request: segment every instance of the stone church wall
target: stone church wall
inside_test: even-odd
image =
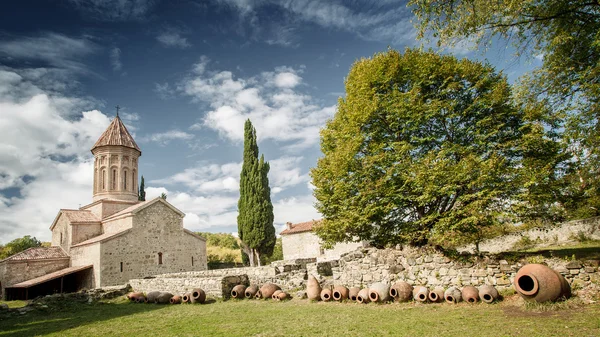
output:
[[[101,285],[96,281],[100,279],[100,242],[91,244],[72,248],[70,252],[71,260],[71,266],[80,266],[93,265],[93,274],[92,287],[98,287]]]
[[[102,234],[102,224],[74,224],[71,226],[72,236],[72,246],[82,242]]]
[[[205,241],[184,232],[181,216],[159,201],[140,211],[133,216],[133,226],[130,232],[126,234],[107,241],[102,244],[100,255],[101,271],[100,286],[106,286],[126,283],[129,279],[140,278],[159,274],[207,269],[207,263]],[[159,253],[162,253],[162,264],[159,263]]]
[[[51,246],[61,246],[67,253],[71,245],[72,245],[71,240],[71,235],[72,233],[70,224],[66,216],[63,213],[58,220],[52,232],[52,241]]]

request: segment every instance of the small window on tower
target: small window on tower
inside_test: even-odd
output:
[[[194,258],[192,255],[191,260],[191,265],[194,266]]]
[[[123,262],[120,262],[120,272],[123,272]]]
[[[123,178],[123,189],[126,190],[127,190],[127,171],[124,171]]]
[[[116,190],[116,169],[113,169],[112,172],[112,189],[115,190]]]
[[[163,256],[162,252],[159,252],[158,255],[158,264],[161,265],[163,264],[162,257]]]

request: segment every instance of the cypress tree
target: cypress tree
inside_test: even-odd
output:
[[[140,201],[145,201],[145,197],[146,193],[144,189],[144,178],[142,174],[140,186],[139,188],[138,199]]]
[[[240,197],[238,203],[238,231],[239,237],[247,251],[251,266],[260,265],[260,255],[271,255],[275,242],[275,231],[273,225],[273,207],[270,198],[270,191],[267,174],[270,168],[268,163],[264,161],[264,156],[258,161],[258,147],[256,137],[256,131],[249,119],[245,122],[244,137],[244,149],[242,170],[240,176]]]

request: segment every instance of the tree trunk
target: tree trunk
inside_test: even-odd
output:
[[[256,252],[257,258],[257,263],[260,268],[261,265],[260,254],[257,248]]]
[[[250,251],[248,255],[250,263],[250,265],[251,267],[255,267],[255,262],[254,249],[250,249]]]

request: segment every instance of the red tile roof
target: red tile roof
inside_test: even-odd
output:
[[[35,278],[16,284],[12,285],[6,288],[28,288],[32,286],[46,282],[60,277],[80,271],[86,269],[92,268],[94,265],[88,265],[84,266],[69,267],[55,272],[54,272]]]
[[[100,137],[94,145],[91,150],[93,150],[98,147],[110,145],[113,146],[122,146],[132,148],[138,150],[141,154],[141,151],[121,120],[117,115],[105,131]]]
[[[296,234],[296,233],[307,232],[312,231],[314,226],[319,224],[322,220],[311,220],[311,221],[294,224],[291,224],[291,228],[287,228],[279,234],[281,235]]]
[[[64,251],[61,247],[54,246],[52,247],[36,247],[30,248],[18,253],[8,257],[0,262],[9,261],[15,261],[34,260],[47,259],[70,258]]]

